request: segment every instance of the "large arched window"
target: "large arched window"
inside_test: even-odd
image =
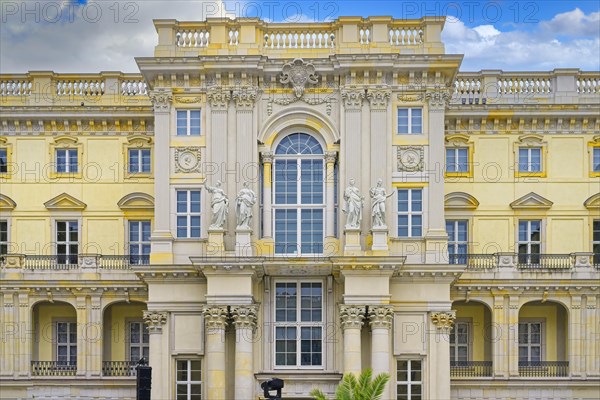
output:
[[[313,137],[304,133],[295,133],[283,138],[276,148],[274,160],[274,181],[273,200],[275,254],[304,255],[323,254],[325,204],[324,187],[324,152],[320,143]]]

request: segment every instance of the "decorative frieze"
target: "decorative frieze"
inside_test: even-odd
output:
[[[423,171],[424,167],[424,150],[423,146],[397,146],[397,170],[400,172],[410,172]]]
[[[365,306],[349,305],[340,305],[340,317],[342,329],[354,328],[359,329],[364,325],[365,313]]]
[[[365,91],[361,89],[341,89],[341,96],[343,101],[344,107],[348,110],[352,110],[356,111],[361,110],[363,101],[365,97]]]
[[[432,312],[430,316],[433,324],[435,325],[438,330],[449,331],[453,327],[456,316],[456,311],[442,311],[440,312]]]
[[[393,318],[393,306],[369,306],[368,315],[369,319],[369,323],[372,329],[375,328],[381,328],[390,329],[392,324]]]
[[[172,91],[167,91],[163,89],[157,89],[159,90],[152,91],[149,96],[152,103],[154,107],[155,112],[169,112],[173,98]]]
[[[175,173],[201,173],[201,147],[195,146],[187,146],[189,147],[175,148],[174,159],[175,163],[174,167]]]
[[[151,311],[143,311],[143,318],[144,322],[148,327],[150,333],[161,333],[162,331],[163,325],[165,325],[167,318],[167,312]]]
[[[225,329],[228,323],[228,310],[226,306],[205,306],[203,309],[203,313],[205,320],[205,326],[207,330],[214,329]]]
[[[234,326],[238,329],[243,328],[247,328],[254,329],[256,326],[258,310],[258,305],[242,305],[238,306],[231,306],[231,313],[233,321]]]
[[[231,92],[228,90],[224,90],[220,88],[214,88],[209,90],[207,95],[208,101],[213,111],[226,111],[228,107],[229,103],[231,99]]]

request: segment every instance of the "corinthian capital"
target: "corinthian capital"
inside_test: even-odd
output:
[[[236,90],[233,93],[233,97],[237,110],[244,110],[249,111],[253,109],[257,95],[257,90],[253,88],[244,88],[246,89]]]
[[[386,305],[384,306],[369,306],[369,311],[368,315],[371,328],[391,328],[393,317],[393,306]]]
[[[150,333],[161,333],[163,325],[166,323],[167,316],[167,312],[151,311],[143,311],[143,318],[144,322],[148,327]]]
[[[226,306],[205,306],[203,309],[203,313],[205,320],[205,327],[208,329],[225,329],[227,325],[228,311]]]
[[[425,99],[429,100],[429,105],[431,110],[439,111],[443,111],[447,105],[451,98],[451,94],[450,89],[445,86],[437,85],[432,90],[428,90],[425,94]]]
[[[254,329],[256,326],[258,307],[257,305],[241,305],[239,306],[231,306],[231,312],[234,326],[238,329],[239,328],[249,328]]]
[[[162,89],[158,89],[151,92],[149,97],[154,107],[154,111],[159,111],[166,112],[170,110],[171,105],[173,97],[172,92],[169,90]]]
[[[371,110],[387,110],[388,101],[391,95],[391,90],[387,89],[369,89],[366,96],[370,104]]]
[[[454,322],[456,318],[456,314],[455,311],[444,311],[440,312],[431,312],[431,319],[433,323],[439,331],[440,330],[449,331],[453,326]]]
[[[218,88],[214,89],[211,89],[208,93],[207,97],[212,109],[215,110],[226,111],[231,99],[231,94],[229,90],[225,90]]]
[[[360,329],[364,324],[365,310],[365,306],[349,305],[340,305],[340,316],[342,327],[343,329],[352,328],[356,328]]]
[[[347,110],[361,110],[363,100],[365,96],[365,91],[361,89],[347,88],[349,89],[343,88],[341,91],[341,96],[344,102],[343,104]]]

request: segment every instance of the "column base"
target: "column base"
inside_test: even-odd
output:
[[[208,229],[208,236],[207,255],[214,256],[222,255],[225,250],[224,241],[225,229]]]
[[[388,227],[381,227],[379,228],[373,228],[371,231],[373,240],[371,250],[374,251],[389,251],[388,240]]]
[[[344,247],[344,255],[359,255],[362,253],[361,238],[361,232],[360,228],[346,228],[344,231],[345,240]]]
[[[235,256],[246,256],[250,257],[254,256],[254,249],[252,245],[251,238],[252,230],[244,228],[236,228],[235,245]]]

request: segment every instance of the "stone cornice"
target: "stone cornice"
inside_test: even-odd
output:
[[[365,305],[340,305],[340,317],[342,328],[346,329],[350,328],[359,329],[364,325],[365,313]]]

